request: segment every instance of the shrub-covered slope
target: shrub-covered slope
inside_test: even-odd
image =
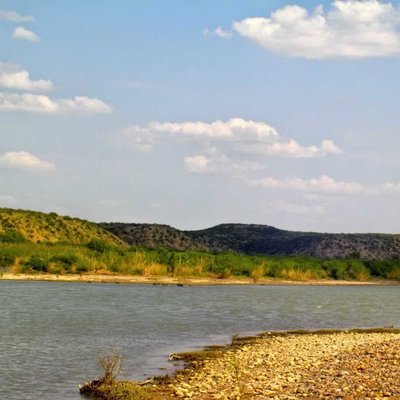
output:
[[[250,254],[277,255],[298,255],[325,258],[341,258],[352,257],[364,259],[375,259],[379,260],[400,258],[400,235],[382,234],[337,234],[287,231],[264,225],[230,224],[223,224],[207,229],[195,231],[181,231],[165,225],[147,224],[136,224],[108,223],[100,225],[125,241],[130,244],[144,246],[152,248],[161,247],[178,250],[204,250],[217,252],[224,251],[232,251]]]
[[[34,211],[0,208],[0,242],[13,242],[26,240],[34,242],[49,242],[53,243],[60,242],[66,242],[74,244],[85,244],[94,239],[100,240],[110,245],[120,245],[124,243],[121,240],[109,232],[104,230],[97,224],[76,218],[72,218],[67,216],[60,216],[55,213],[45,213]]]
[[[100,226],[118,237],[128,244],[138,246],[142,246],[152,248],[165,248],[171,250],[176,250],[180,251],[187,250],[206,250],[208,249],[207,245],[198,243],[183,231],[177,229],[166,225],[154,224],[117,223],[101,223]]]

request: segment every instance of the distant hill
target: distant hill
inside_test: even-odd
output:
[[[150,248],[165,248],[173,250],[208,250],[207,245],[198,243],[185,232],[169,226],[168,225],[154,224],[119,223],[118,223],[100,223],[99,226],[115,235],[128,244],[132,245],[149,247]]]
[[[100,223],[101,227],[117,236],[129,244],[153,248],[160,247],[178,250],[204,250],[216,252],[227,251],[233,251],[248,254],[279,255],[294,255],[311,256],[325,258],[337,258],[354,257],[364,259],[375,259],[379,260],[400,258],[400,235],[386,234],[337,234],[287,231],[265,225],[243,224],[222,224],[208,229],[193,231],[182,231],[166,225],[150,224],[112,223]]]
[[[60,216],[55,213],[45,213],[34,211],[0,208],[0,242],[11,236],[18,239],[18,236],[24,239],[34,242],[66,242],[74,244],[86,244],[93,239],[99,239],[111,245],[120,245],[125,243],[109,232],[104,230],[96,224],[91,222],[66,216]]]
[[[126,244],[154,248],[166,248],[172,250],[201,250],[215,252],[232,251],[247,254],[274,255],[297,255],[324,258],[342,258],[351,257],[369,260],[380,260],[400,258],[400,234],[337,234],[287,231],[265,225],[245,224],[223,224],[203,230],[191,231],[183,231],[166,225],[152,224],[118,223],[103,223],[99,224],[67,216],[60,216],[55,213],[45,213],[34,211],[0,208],[0,242],[9,240],[13,241],[24,240],[35,242],[63,242],[75,244],[86,244],[93,239],[99,239],[110,245],[122,245]]]

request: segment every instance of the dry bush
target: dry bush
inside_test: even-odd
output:
[[[264,277],[264,267],[263,263],[255,267],[250,270],[250,276],[253,280],[255,283]]]
[[[279,276],[280,278],[292,280],[297,281],[303,281],[314,280],[319,278],[318,274],[316,271],[308,270],[302,270],[295,268],[290,268],[288,269],[284,269],[280,272]]]
[[[114,382],[121,371],[123,367],[123,360],[121,354],[120,356],[114,348],[109,354],[100,354],[98,360],[99,365],[104,373],[103,377],[100,380],[101,384],[110,385]]]
[[[14,261],[10,268],[10,272],[16,274],[22,273],[21,272],[21,261],[19,257],[15,257]]]
[[[201,276],[204,274],[205,268],[205,264],[204,264],[201,259],[197,264],[194,265],[180,264],[174,267],[173,275],[176,276]]]
[[[167,275],[167,266],[162,264],[156,263],[153,263],[146,265],[144,269],[144,275],[148,276],[161,275]]]
[[[396,268],[392,270],[392,271],[388,273],[387,278],[390,279],[396,280],[400,280],[400,267],[396,267]]]

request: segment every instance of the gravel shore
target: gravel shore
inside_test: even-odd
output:
[[[357,332],[351,331],[307,333],[266,334],[221,351],[205,352],[204,358],[189,362],[188,367],[172,379],[154,387],[161,398],[204,399],[282,399],[400,399],[400,332],[395,330],[377,332]]]

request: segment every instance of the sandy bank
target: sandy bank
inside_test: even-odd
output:
[[[375,280],[363,281],[320,280],[300,281],[293,281],[277,279],[261,279],[256,282],[250,278],[242,277],[230,278],[222,279],[210,277],[183,277],[124,275],[110,274],[68,274],[63,275],[47,274],[20,274],[4,273],[0,275],[0,279],[7,280],[32,281],[76,282],[103,283],[147,284],[160,285],[249,285],[253,284],[262,285],[344,285],[399,285],[400,281]]]
[[[204,400],[213,399],[280,399],[400,399],[400,330],[378,332],[366,331],[359,332],[345,331],[322,333],[307,333],[265,334],[257,338],[242,342],[220,351],[207,352],[190,363],[187,368],[168,381],[160,382],[151,388],[156,399],[170,399],[175,398]]]

